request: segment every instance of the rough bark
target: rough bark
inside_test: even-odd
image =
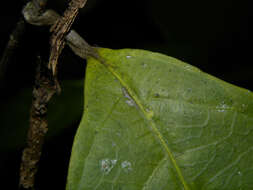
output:
[[[49,62],[49,68],[51,68],[54,75],[56,72],[56,67],[59,55],[61,54],[61,52],[65,45],[65,43],[64,39],[66,35],[69,31],[77,15],[80,8],[83,8],[87,1],[88,0],[72,0],[69,5],[69,6],[65,11],[62,17],[56,21],[51,30],[53,33],[51,39],[51,50]]]
[[[39,61],[36,76],[35,84],[33,90],[33,97],[32,104],[30,112],[30,127],[28,131],[27,142],[27,146],[23,152],[21,165],[20,170],[20,186],[26,189],[34,189],[34,185],[35,175],[37,171],[40,158],[44,141],[45,134],[47,133],[48,128],[48,124],[46,119],[47,107],[48,103],[53,95],[57,92],[59,93],[60,89],[57,80],[52,76],[51,71],[48,70],[46,65]]]
[[[78,55],[83,58],[90,56],[97,58],[99,57],[94,48],[93,48],[73,30],[69,31],[74,20],[78,13],[78,10],[84,6],[87,0],[73,0],[68,8],[65,12],[62,18],[54,10],[46,10],[42,11],[45,6],[46,0],[34,0],[28,3],[23,10],[23,14],[25,19],[28,23],[40,26],[41,25],[50,25],[54,24],[52,28],[53,32],[54,32],[51,39],[51,52],[49,62],[49,64],[39,64],[36,76],[35,86],[33,90],[33,98],[30,116],[30,126],[27,138],[27,146],[23,152],[20,173],[20,187],[27,189],[34,189],[35,183],[35,175],[38,169],[38,164],[41,154],[45,135],[48,129],[48,124],[46,119],[47,107],[48,103],[53,95],[60,90],[56,76],[56,65],[58,58],[65,43],[64,38],[72,50]]]

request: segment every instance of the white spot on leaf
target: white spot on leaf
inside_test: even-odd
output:
[[[113,168],[117,162],[117,161],[118,160],[114,159],[111,160],[107,158],[105,159],[104,159],[100,161],[101,171],[106,174],[109,174],[110,172]]]
[[[187,70],[192,70],[192,66],[188,65],[186,65],[183,67]]]
[[[134,106],[135,104],[133,100],[126,100],[125,102],[130,106]]]
[[[223,102],[220,102],[222,103],[217,106],[216,107],[217,111],[220,112],[224,112],[229,109],[229,106],[227,105]]]
[[[244,112],[247,110],[248,106],[244,104],[242,104],[241,107],[241,111]]]
[[[142,64],[142,65],[145,69],[147,66],[147,64]]]
[[[134,101],[130,95],[129,94],[127,90],[123,87],[122,90],[122,92],[125,98],[127,98],[127,100],[125,102],[130,106],[136,106],[135,102]]]
[[[116,145],[116,143],[112,142],[112,147],[115,147]]]
[[[154,113],[151,109],[147,108],[145,110],[148,117],[152,118],[154,115]]]
[[[128,59],[132,57],[129,55],[125,57]]]
[[[132,170],[132,166],[131,162],[127,161],[123,161],[121,164],[121,168],[126,172],[130,172]]]

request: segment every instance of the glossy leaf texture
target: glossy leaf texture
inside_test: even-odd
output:
[[[84,114],[74,141],[69,169],[67,186],[67,190],[202,190],[249,190],[253,188],[253,94],[249,91],[227,83],[209,75],[190,65],[171,57],[147,51],[126,49],[120,50],[101,49],[97,50],[105,62],[101,63],[90,58],[88,62],[85,84],[85,95]]]

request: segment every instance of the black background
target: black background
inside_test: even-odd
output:
[[[72,27],[88,42],[92,45],[110,48],[136,48],[157,51],[182,60],[198,67],[203,71],[236,85],[253,90],[253,67],[251,59],[250,42],[250,8],[249,1],[214,0],[210,1],[168,0],[129,0],[125,1],[111,0],[88,0],[87,6],[81,12]],[[14,58],[7,68],[5,87],[0,93],[4,95],[0,102],[8,102],[9,97],[14,97],[16,92],[33,85],[34,79],[36,55],[40,54],[46,56],[49,52],[49,28],[28,25],[23,39]],[[36,182],[38,189],[64,189],[69,159],[73,138],[79,121],[74,121],[73,125],[46,143],[44,149]],[[0,38],[0,53],[1,55],[11,32],[21,14],[22,1],[8,1],[0,6]],[[22,148],[10,153],[1,152],[2,157],[0,161],[1,173],[0,179],[1,185],[8,185],[8,189],[17,189],[19,164]],[[59,61],[59,80],[83,79],[85,75],[85,62],[73,54],[70,49],[66,46]],[[48,7],[62,13],[67,5],[67,1],[59,0],[49,0]],[[0,127],[7,127],[2,125],[0,120]],[[28,126],[22,128],[26,130]]]

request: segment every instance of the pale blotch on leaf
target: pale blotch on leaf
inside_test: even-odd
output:
[[[128,99],[125,101],[129,106],[136,106],[136,105],[134,101],[126,89],[123,87],[122,90],[123,96],[126,98]]]
[[[248,106],[244,104],[242,104],[241,107],[241,111],[244,112],[247,110]]]
[[[112,142],[112,147],[115,147],[116,145],[116,143]]]
[[[183,67],[187,70],[192,70],[192,66],[188,65],[186,65]]]
[[[229,106],[227,105],[223,102],[220,102],[222,103],[217,106],[216,107],[217,111],[220,112],[224,112],[229,109]]]
[[[146,68],[147,66],[148,65],[144,63],[142,64],[143,68]]]
[[[151,109],[147,108],[145,110],[148,117],[151,118],[154,116],[154,113]]]
[[[129,56],[126,56],[127,59],[129,59],[133,56],[127,55]]]
[[[130,172],[132,170],[132,166],[131,162],[127,161],[123,161],[121,164],[121,168],[126,172]]]
[[[125,102],[130,106],[134,106],[135,104],[133,100],[126,100]]]
[[[114,159],[111,160],[107,158],[100,161],[101,168],[101,171],[106,174],[109,174],[110,172],[113,168],[117,162],[117,161],[118,160]]]

